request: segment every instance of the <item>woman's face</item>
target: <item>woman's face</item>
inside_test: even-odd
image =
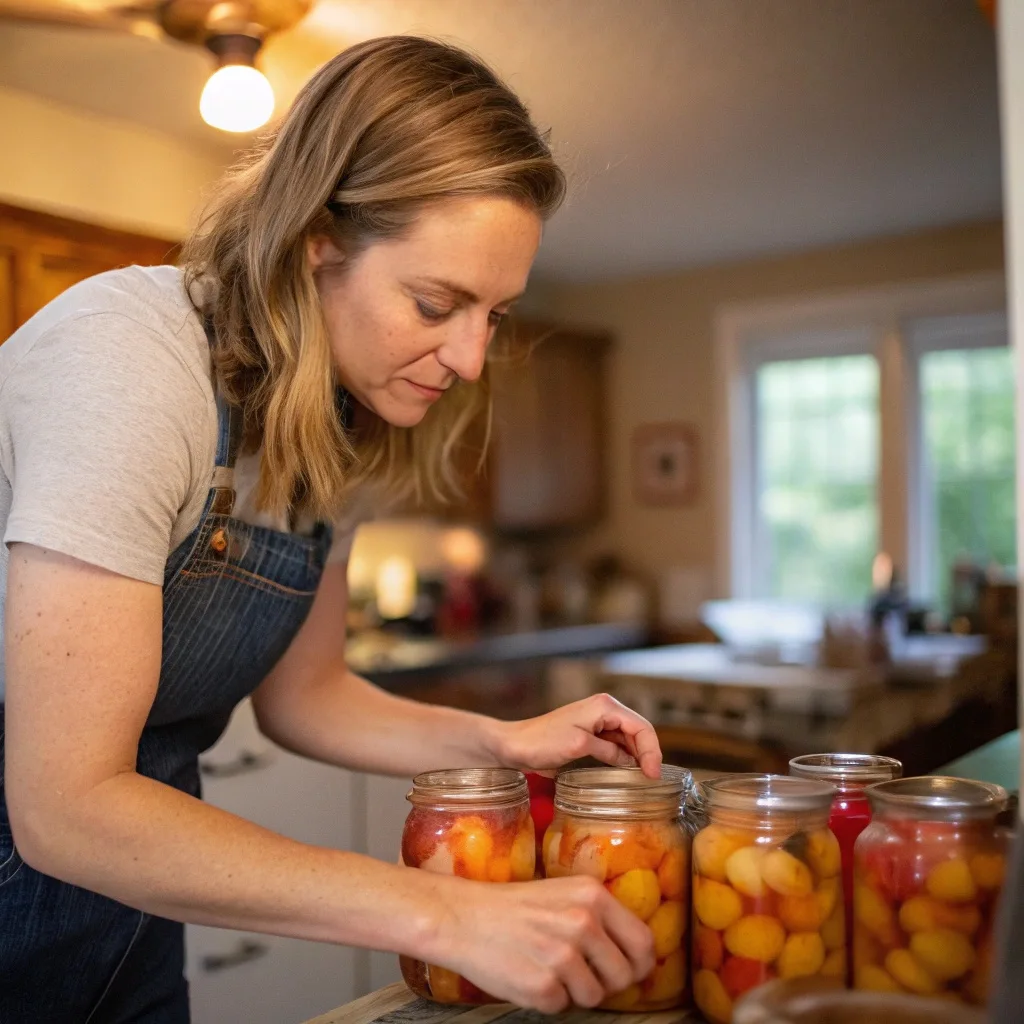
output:
[[[373,243],[352,261],[338,266],[339,252],[324,238],[310,241],[310,254],[340,384],[362,405],[392,425],[414,427],[448,387],[460,380],[474,382],[482,372],[486,349],[502,316],[522,293],[541,238],[541,219],[526,207],[504,198],[470,198],[447,201],[427,208],[400,238]]]

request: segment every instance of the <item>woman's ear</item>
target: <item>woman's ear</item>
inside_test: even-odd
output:
[[[343,254],[327,236],[318,234],[309,236],[306,242],[307,258],[310,268],[315,272],[326,267],[338,266],[344,260]]]

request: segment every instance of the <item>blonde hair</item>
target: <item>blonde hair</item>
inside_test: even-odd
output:
[[[386,37],[355,46],[334,57],[307,82],[282,124],[263,138],[248,159],[225,177],[182,252],[187,287],[215,328],[214,367],[225,398],[242,409],[246,448],[264,447],[256,503],[274,513],[298,508],[324,519],[336,514],[354,487],[371,480],[394,496],[446,496],[457,490],[453,462],[461,439],[486,400],[486,384],[453,386],[415,428],[397,428],[377,419],[356,438],[345,428],[338,410],[334,364],[306,246],[310,236],[327,235],[348,261],[374,241],[399,236],[426,205],[456,197],[487,196],[511,198],[547,219],[565,197],[565,179],[523,104],[483,63],[458,48],[417,37]]]

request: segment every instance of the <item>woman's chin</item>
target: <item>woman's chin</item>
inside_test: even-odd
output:
[[[392,426],[403,428],[413,428],[422,422],[428,409],[426,404],[387,403],[385,407],[374,410],[380,418]]]

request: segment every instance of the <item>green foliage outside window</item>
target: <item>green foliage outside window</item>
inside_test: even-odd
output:
[[[993,561],[1006,568],[1016,565],[1016,542],[1014,383],[1011,351],[1004,347],[927,352],[920,363],[923,464],[922,482],[927,510],[931,509],[932,521],[930,560],[937,599],[948,608],[952,565],[958,558],[967,558],[985,567]]]
[[[758,533],[755,542],[760,573],[759,596],[819,603],[831,607],[862,606],[870,590],[872,561],[877,550],[878,401],[879,377],[877,362],[870,354],[772,362],[760,366],[756,376],[756,422]]]

